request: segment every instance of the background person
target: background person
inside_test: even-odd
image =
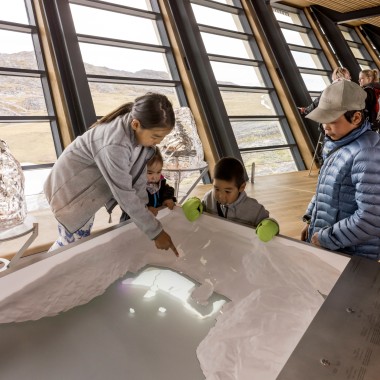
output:
[[[335,251],[339,251],[378,260],[380,256],[380,179],[378,174],[380,165],[380,135],[372,131],[369,122],[363,117],[363,110],[365,106],[366,93],[360,86],[350,81],[339,81],[327,87],[320,99],[319,106],[306,117],[323,124],[326,137],[324,145],[324,162],[319,174],[316,192],[307,209],[304,219],[307,223],[301,233],[301,240]]]
[[[90,235],[95,213],[111,199],[115,198],[123,210],[127,211],[133,221],[155,244],[158,249],[172,249],[178,257],[177,251],[170,237],[163,229],[162,225],[146,207],[147,200],[146,185],[146,162],[153,156],[155,146],[171,131],[175,124],[175,118],[172,105],[165,95],[148,93],[130,103],[124,104],[99,120],[87,131],[76,139],[66,148],[53,167],[44,185],[44,191],[51,208],[58,222],[59,237],[50,249],[50,251]]]
[[[331,79],[332,79],[332,83],[335,83],[336,81],[343,80],[351,80],[351,76],[349,71],[347,68],[343,67],[338,67],[333,70],[333,71]],[[301,114],[301,115],[305,116],[315,109],[318,105],[319,101],[319,97],[318,97],[313,100],[311,104],[306,107],[300,107],[298,108]]]
[[[332,79],[332,83],[342,80],[351,80],[351,76],[349,70],[344,67],[336,67],[333,71],[331,79]],[[323,164],[322,152],[323,148],[323,139],[324,135],[322,135],[324,132],[320,123],[318,127],[321,132],[318,143],[315,149],[316,149],[315,156],[320,166]],[[311,104],[306,107],[300,107],[298,108],[301,115],[304,116],[308,115],[311,112],[317,107],[319,102],[320,95],[313,100]]]
[[[365,104],[366,116],[371,124],[372,129],[378,132],[380,128],[379,111],[380,85],[378,75],[378,70],[372,70],[368,69],[366,70],[362,70],[359,75],[359,85],[366,91],[367,95]]]
[[[232,157],[226,157],[219,160],[215,166],[214,170],[213,189],[207,192],[204,196],[202,202],[197,197],[193,197],[187,200],[182,206],[183,212],[189,221],[195,221],[200,215],[204,211],[217,215],[223,218],[254,227],[260,240],[267,242],[279,233],[279,224],[273,219],[269,218],[269,212],[255,199],[247,196],[245,189],[246,183],[244,166],[240,161]]]

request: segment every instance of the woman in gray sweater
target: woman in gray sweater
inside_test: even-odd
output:
[[[163,229],[161,224],[145,206],[147,202],[146,181],[146,162],[152,157],[155,147],[174,127],[175,119],[172,105],[165,95],[153,93],[148,93],[135,99],[135,103],[126,103],[94,123],[90,129],[76,139],[66,148],[53,167],[44,185],[44,191],[51,208],[58,222],[59,237],[50,250],[69,244],[90,234],[95,214],[107,202],[113,198],[118,202],[121,208],[127,212],[135,223],[155,244],[158,249],[172,249],[178,257],[177,251],[170,237]]]

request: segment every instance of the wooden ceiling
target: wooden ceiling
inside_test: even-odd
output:
[[[293,6],[302,7],[308,7],[317,5],[323,7],[327,10],[329,10],[339,24],[346,24],[354,26],[365,24],[370,24],[380,28],[380,0],[291,0],[281,1],[271,0],[271,4],[276,2]]]

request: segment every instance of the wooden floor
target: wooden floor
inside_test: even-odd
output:
[[[270,216],[276,219],[280,225],[280,234],[286,236],[299,239],[301,230],[304,225],[301,219],[314,192],[316,184],[318,172],[314,170],[309,177],[308,171],[301,171],[299,172],[286,173],[267,176],[256,176],[254,184],[248,183],[246,189],[248,195],[257,199],[270,212]],[[29,213],[36,217],[39,224],[39,235],[26,253],[30,254],[46,251],[57,237],[57,223],[49,208],[36,211]],[[119,210],[115,209],[113,217],[113,223],[108,224],[108,214],[103,207],[96,215],[94,227],[94,231],[99,231],[118,223],[120,215]],[[26,238],[11,241],[0,244],[0,257],[11,258],[23,244]],[[192,191],[191,196],[197,196],[201,198],[206,191],[212,188],[212,185],[199,185]]]
[[[300,239],[300,234],[304,224],[301,220],[314,193],[317,181],[318,171],[311,171],[310,177],[308,171],[303,171],[265,176],[260,176],[255,178],[255,184],[247,183],[246,190],[248,195],[257,199],[270,212],[270,216],[276,219],[280,225],[280,234],[297,239]],[[201,198],[206,191],[212,188],[212,185],[198,185],[190,195],[197,196]]]

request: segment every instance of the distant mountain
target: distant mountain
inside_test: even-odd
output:
[[[0,75],[0,115],[7,116],[43,115],[47,114],[45,100],[41,88],[41,84],[39,78],[23,76]],[[93,75],[132,78],[166,80],[170,79],[168,73],[161,71],[149,70],[143,69],[136,72],[132,72],[104,67],[85,63],[86,74]],[[38,70],[36,58],[33,51],[8,54],[0,53],[0,67],[9,68],[28,69]],[[132,98],[136,96],[136,85],[128,86],[113,84],[105,84],[97,82],[91,85],[91,90],[94,97],[112,93],[115,98],[119,98],[126,99],[129,94]],[[145,86],[147,91],[154,91],[154,87]]]

